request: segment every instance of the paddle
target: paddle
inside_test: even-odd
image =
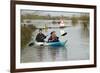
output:
[[[34,42],[32,42],[27,46],[33,46],[34,44]]]
[[[61,35],[62,36],[68,35],[67,34],[67,32],[66,32]]]
[[[34,44],[34,42],[33,42],[29,44],[29,46],[33,46]],[[66,32],[61,35],[62,36],[68,35],[67,34],[67,32]]]

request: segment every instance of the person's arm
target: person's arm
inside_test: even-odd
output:
[[[53,40],[52,41],[51,36],[48,40],[48,42],[52,42]]]
[[[57,37],[57,40],[59,40],[59,37]]]
[[[57,37],[52,41],[55,42],[59,42],[59,37]]]
[[[38,38],[39,40],[38,36],[40,35],[37,34],[35,39],[38,43]]]
[[[56,41],[59,42],[59,37],[57,37]]]
[[[46,36],[43,34],[44,40],[46,37],[48,36]]]

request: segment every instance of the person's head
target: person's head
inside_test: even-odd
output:
[[[52,31],[51,34],[52,37],[55,37],[56,36],[56,32],[54,31]]]
[[[42,33],[42,29],[39,29],[39,33]]]

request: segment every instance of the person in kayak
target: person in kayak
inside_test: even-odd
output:
[[[42,33],[42,29],[39,29],[39,32],[36,37],[36,41],[39,42],[46,42],[43,40],[47,37]]]
[[[50,38],[49,36],[48,42],[59,42],[59,37],[56,36],[56,32],[54,31],[52,31],[51,34]]]

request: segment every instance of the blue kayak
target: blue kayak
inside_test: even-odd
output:
[[[67,40],[63,42],[59,41],[60,42],[36,42],[35,44],[39,46],[47,46],[58,47],[65,46],[65,45],[67,41]]]
[[[65,44],[65,42],[49,42],[48,45],[51,46],[55,47],[58,46],[59,47],[60,46],[64,46]]]

